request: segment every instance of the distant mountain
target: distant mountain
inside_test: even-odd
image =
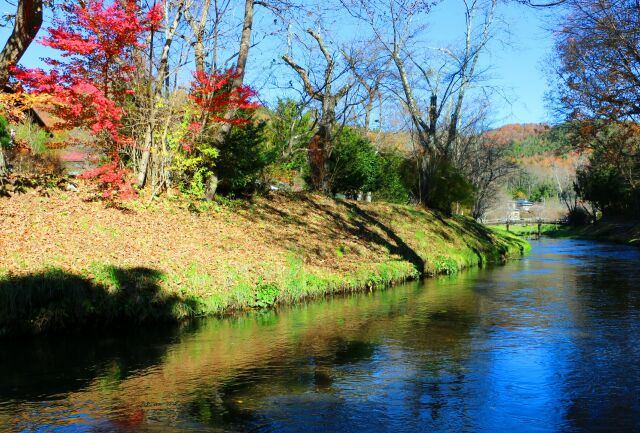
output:
[[[552,128],[546,124],[527,123],[529,124],[507,124],[495,129],[486,132],[484,135],[493,140],[499,145],[505,145],[517,142],[521,142],[530,137],[543,135],[549,132]]]

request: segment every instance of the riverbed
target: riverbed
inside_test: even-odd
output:
[[[379,292],[358,294],[222,319],[205,319],[174,327],[139,328],[125,335],[42,338],[34,341],[0,342],[0,432],[45,432],[304,431],[458,431],[509,432],[640,431],[640,249],[584,240],[534,240],[531,255],[500,266],[412,283]]]

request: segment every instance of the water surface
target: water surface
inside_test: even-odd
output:
[[[19,343],[0,343],[0,432],[30,432],[317,431],[472,431],[497,432],[640,431],[640,249],[575,240],[545,240],[534,243],[532,255],[496,268],[466,272],[454,277],[433,279],[371,294],[361,294],[227,319],[209,319],[178,328],[139,329],[129,335],[106,338],[61,338]]]

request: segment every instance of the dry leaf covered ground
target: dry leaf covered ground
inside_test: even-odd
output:
[[[312,195],[287,196],[276,195],[247,202],[193,205],[183,201],[166,198],[149,205],[142,199],[127,203],[125,208],[108,207],[101,201],[90,201],[88,193],[75,193],[52,190],[47,197],[33,191],[0,200],[0,334],[18,330],[41,331],[87,324],[172,319],[223,312],[235,308],[264,307],[337,292],[384,286],[423,274],[453,273],[464,267],[502,260],[524,251],[526,244],[514,237],[493,232],[463,217],[444,218],[433,212],[407,206],[339,201]]]

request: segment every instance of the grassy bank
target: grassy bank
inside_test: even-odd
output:
[[[72,328],[166,320],[175,320],[248,308],[263,308],[346,291],[371,290],[424,275],[455,273],[464,268],[502,261],[526,251],[528,244],[516,236],[494,232],[466,218],[459,217],[445,218],[433,212],[406,206],[347,202],[307,195],[284,197],[258,198],[251,202],[214,203],[197,205],[166,199],[147,206],[145,200],[134,201],[119,209],[106,207],[103,202],[93,202],[81,194],[53,191],[46,197],[31,193],[0,199],[0,328],[1,335],[23,332],[33,333]]]
[[[508,232],[514,235],[526,238],[536,237],[538,233],[538,228],[537,224],[519,225],[514,224],[509,226],[509,230]],[[562,227],[554,224],[542,224],[540,228],[540,234],[545,235],[556,232]],[[507,231],[505,225],[498,225],[494,226],[490,226],[500,233],[506,233]]]
[[[610,220],[608,221],[599,221],[598,223],[585,226],[573,227],[561,227],[556,230],[549,231],[547,235],[551,237],[560,238],[570,238],[587,239],[632,245],[633,246],[640,246],[640,222],[635,221],[617,220]]]

